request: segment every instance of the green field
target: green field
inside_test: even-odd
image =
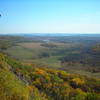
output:
[[[46,52],[51,54],[53,51],[54,50],[50,51],[49,50],[48,48],[45,48],[41,46],[40,47],[38,43],[27,43],[26,42],[24,46],[24,43],[21,44],[18,44],[18,46],[14,46],[10,48],[8,48],[5,52],[11,56],[15,58],[25,62],[26,61],[27,62],[28,61],[32,63],[36,62],[34,63],[40,63],[40,64],[48,66],[48,65],[54,67],[62,67],[60,65],[60,61],[57,59],[61,56],[56,56],[44,57],[40,58],[39,56],[42,52]],[[34,44],[36,46],[34,47],[35,46],[31,47],[33,46],[30,46]],[[27,44],[27,46],[25,45]]]

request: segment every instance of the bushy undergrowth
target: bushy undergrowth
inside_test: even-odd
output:
[[[46,68],[40,68],[39,66],[35,66],[35,63],[33,66],[29,65],[26,65],[19,62],[5,55],[0,53],[0,100],[100,100],[100,81],[99,79],[91,78],[75,74],[68,73],[64,71],[52,69]]]

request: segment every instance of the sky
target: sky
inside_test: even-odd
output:
[[[0,0],[0,15],[1,13],[0,22],[0,33],[100,33],[100,0]]]

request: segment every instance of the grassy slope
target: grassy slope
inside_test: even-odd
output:
[[[83,76],[82,76],[75,74],[71,74],[64,71],[57,70],[45,68],[37,68],[35,64],[33,65],[35,66],[25,65],[24,65],[17,61],[5,55],[0,53],[0,92],[0,98],[2,98],[2,100],[99,100],[100,98],[100,80],[98,79],[90,78]],[[27,82],[24,81],[26,80]]]
[[[29,66],[24,66],[20,63],[15,60],[10,58],[4,54],[0,53],[0,100],[47,100],[39,91],[35,86],[30,86],[28,82],[26,83],[24,78],[20,75],[25,75],[26,77],[29,70],[31,71],[33,68]],[[19,67],[21,71],[20,73],[18,69],[19,69]],[[27,79],[26,81],[28,81]]]
[[[0,54],[0,100],[29,100],[29,91],[23,82],[16,77],[17,76],[13,74],[10,70],[10,66],[6,63],[6,59],[4,55]]]

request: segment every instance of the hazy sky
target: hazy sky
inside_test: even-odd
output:
[[[100,33],[100,0],[0,0],[0,14],[2,15],[0,18],[0,33]]]

